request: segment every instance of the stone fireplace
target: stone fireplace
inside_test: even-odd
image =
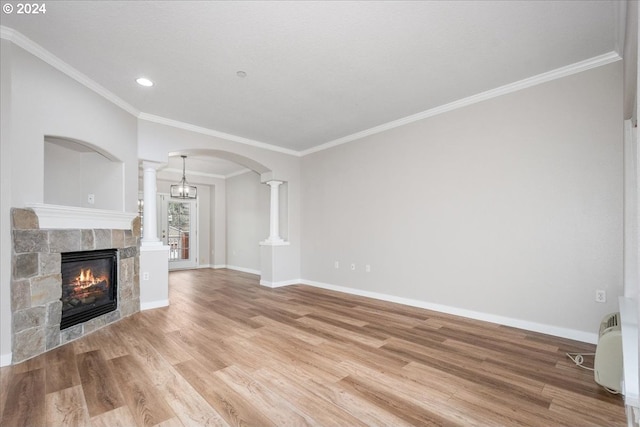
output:
[[[12,225],[12,270],[11,293],[12,327],[12,363],[18,363],[81,337],[140,310],[139,277],[139,256],[140,218],[135,216],[128,229],[118,228],[40,228],[41,221],[34,210],[13,208],[11,213]],[[77,264],[69,264],[63,269],[63,258],[76,263],[78,254],[109,253],[113,254],[115,276],[110,284],[104,283],[103,272],[92,272],[93,278],[88,280],[86,269],[82,278],[78,277]],[[113,285],[113,305],[98,311],[93,318],[80,317],[77,323],[72,325],[63,320],[63,299],[67,305],[65,311],[79,312],[75,309],[83,303],[87,306],[93,305],[103,297],[102,291],[108,291],[108,285]],[[87,286],[92,280],[97,287],[92,295],[77,294],[72,305],[68,289],[63,293],[63,276],[67,282],[81,281],[81,286]],[[86,224],[81,221],[75,224]]]

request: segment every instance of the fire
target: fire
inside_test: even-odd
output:
[[[75,280],[82,282],[86,282],[88,281],[93,282],[96,280],[95,279],[91,270],[87,268],[86,273],[84,269],[81,269],[81,271],[80,276]]]
[[[78,268],[69,279],[64,279],[65,283],[62,288],[62,297],[63,307],[68,305],[67,309],[79,307],[83,304],[92,304],[97,301],[108,297],[111,287],[111,278],[109,269],[97,268]]]
[[[102,282],[107,282],[108,278],[104,275],[95,277],[91,269],[81,269],[80,275],[76,277],[73,283],[76,292],[86,289],[94,285],[98,284]]]

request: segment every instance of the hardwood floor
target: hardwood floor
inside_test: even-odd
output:
[[[291,286],[272,290],[258,285],[258,276],[226,270],[195,270],[170,273],[170,307],[142,312],[22,364],[0,369],[0,409],[2,426],[155,426],[271,425],[374,426],[432,425],[461,426],[626,426],[622,397],[609,394],[593,382],[592,372],[575,367],[564,352],[594,352],[594,346],[469,319],[303,286]]]

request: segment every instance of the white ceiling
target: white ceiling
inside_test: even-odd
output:
[[[141,112],[299,152],[501,86],[620,49],[619,1],[550,1],[311,1],[307,2],[229,1],[46,1],[46,15],[30,16],[2,13],[1,24],[26,36]],[[136,85],[135,78],[145,75],[157,83],[152,89]],[[235,75],[240,69],[248,74],[244,79]]]

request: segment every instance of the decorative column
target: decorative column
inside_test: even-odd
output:
[[[169,305],[168,288],[169,256],[169,246],[164,245],[157,235],[157,188],[156,184],[157,170],[162,163],[143,161],[143,198],[144,202],[143,225],[143,237],[141,241],[139,265],[140,277],[140,309],[144,310],[167,306]]]
[[[141,241],[142,246],[161,246],[162,242],[157,235],[157,219],[156,196],[157,191],[156,182],[156,168],[158,164],[150,162],[143,162],[143,199],[144,203],[143,226],[143,237]]]
[[[284,182],[272,179],[264,182],[270,186],[270,233],[268,238],[260,243],[261,247],[260,253],[261,259],[261,272],[260,285],[270,287],[277,287],[286,284],[290,284],[280,279],[283,275],[283,260],[286,259],[287,247],[291,243],[281,238],[279,232],[279,187]]]
[[[264,241],[260,243],[263,245],[284,245],[289,244],[279,236],[279,186],[284,182],[275,180],[272,180],[265,183],[270,186],[270,232],[269,237]]]

